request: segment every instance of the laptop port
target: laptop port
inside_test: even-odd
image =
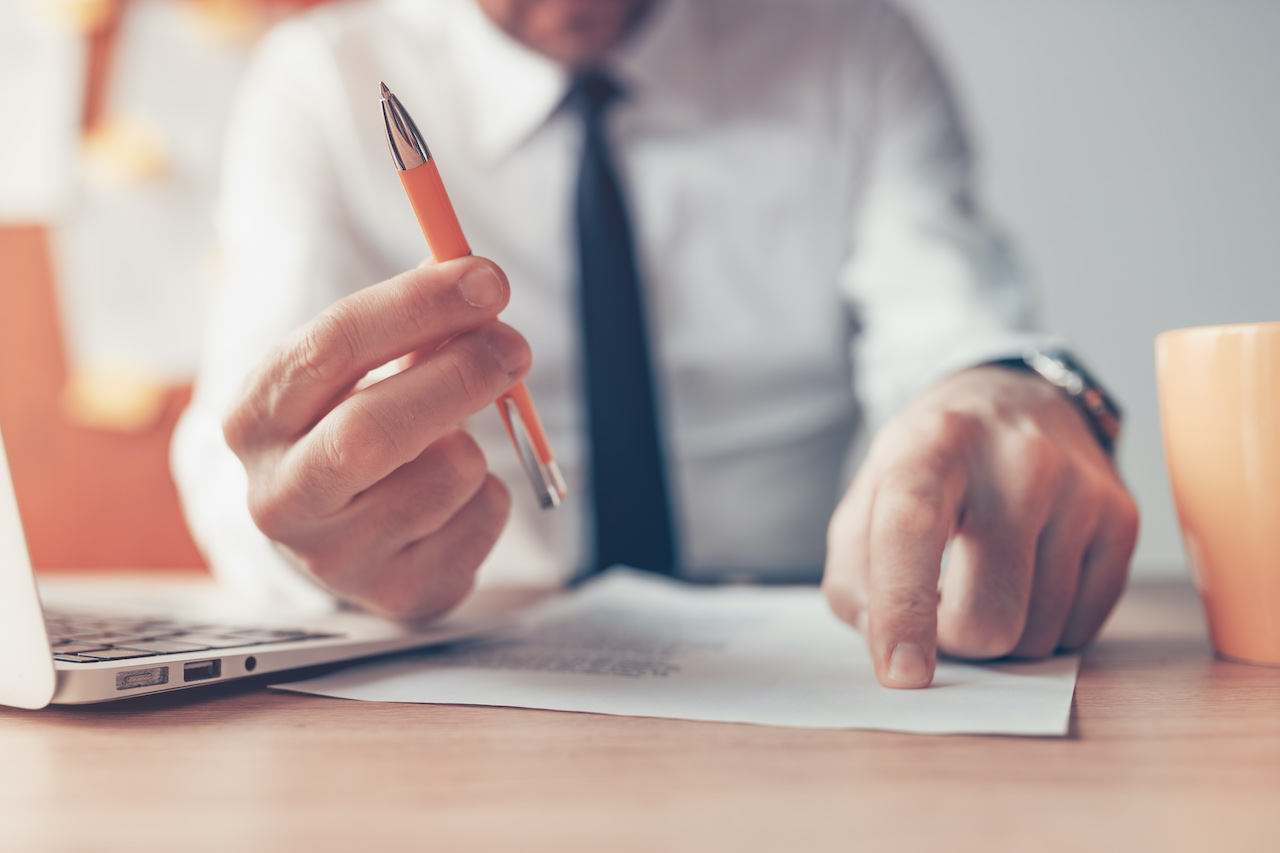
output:
[[[124,690],[163,685],[168,683],[169,677],[169,668],[164,666],[120,672],[116,674],[116,690]]]
[[[221,659],[195,661],[184,663],[183,682],[189,682],[219,678],[221,674]]]

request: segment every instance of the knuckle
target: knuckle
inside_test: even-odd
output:
[[[409,525],[421,525],[424,519],[429,521],[425,528],[434,532],[447,523],[458,510],[482,488],[487,471],[487,462],[482,451],[471,436],[460,432],[445,438],[432,447],[430,457],[423,460],[426,465],[420,469],[416,498],[411,506],[404,507],[404,524]]]
[[[881,600],[872,603],[873,619],[879,617],[878,621],[891,620],[898,624],[917,625],[936,620],[939,597],[936,589],[924,589],[904,584],[893,589]]]
[[[299,333],[290,350],[290,370],[317,384],[330,384],[345,380],[355,370],[360,350],[349,308],[340,302],[327,309]]]
[[[1075,496],[1082,509],[1087,508],[1093,517],[1098,518],[1105,514],[1112,501],[1113,488],[1107,481],[1100,477],[1092,476],[1086,476],[1081,478],[1080,484]]]
[[[444,539],[434,537],[424,540],[409,552],[409,563],[401,566],[401,571],[391,572],[375,589],[365,605],[388,617],[402,621],[430,618],[448,611],[468,595],[474,585],[476,572],[498,538],[510,512],[511,496],[505,485],[493,475],[487,475],[480,490],[468,505],[476,511],[467,513],[467,535],[458,539],[449,547],[441,547],[440,542],[450,541],[444,530],[438,532]]]
[[[1014,441],[1014,457],[1032,487],[1040,487],[1057,481],[1065,472],[1065,461],[1062,452],[1056,443],[1037,426],[1029,425],[1017,432]]]
[[[358,479],[368,479],[369,473],[380,469],[387,454],[386,450],[388,446],[397,452],[396,443],[379,421],[357,406],[353,406],[340,417],[324,422],[320,428],[319,453],[324,472],[323,482],[332,482],[339,490]]]
[[[932,482],[907,485],[887,485],[882,487],[876,496],[873,508],[872,524],[882,532],[903,537],[922,537],[932,533],[944,525],[950,526],[951,519],[946,518],[946,498],[941,483]]]
[[[1121,496],[1113,510],[1114,517],[1119,528],[1122,541],[1132,548],[1137,539],[1141,524],[1140,511],[1134,498],[1126,490]]]
[[[323,429],[320,443],[322,460],[329,471],[335,473],[344,472],[351,464],[353,457],[358,456],[360,443],[352,439],[351,430],[339,428],[333,425],[328,425]]]
[[[440,313],[439,294],[444,286],[443,272],[434,262],[432,265],[403,273],[400,277],[398,296],[403,303],[404,313],[415,331],[420,334],[434,332],[435,324],[432,319]],[[449,286],[453,284],[455,277],[448,277]]]
[[[247,506],[251,519],[261,532],[270,539],[291,548],[309,528],[311,518],[296,490],[273,485],[258,484],[251,482],[247,497]],[[313,528],[308,535],[315,533]]]
[[[267,394],[264,390],[263,370],[259,367],[245,382],[233,406],[225,413],[220,424],[224,440],[229,448],[238,456],[242,458],[256,445],[262,441],[264,429],[269,419],[263,409],[263,401]]]
[[[931,412],[922,417],[920,427],[925,446],[937,453],[949,456],[967,455],[981,443],[985,434],[985,423],[980,417],[972,413],[946,409]]]
[[[475,401],[490,396],[490,375],[493,371],[486,369],[486,361],[480,355],[477,348],[485,346],[477,340],[465,346],[448,347],[437,354],[439,368],[452,386],[456,394],[466,400]]]
[[[251,488],[248,497],[248,508],[252,519],[261,532],[269,538],[278,541],[286,535],[288,528],[286,521],[289,517],[289,502],[276,493],[265,494],[263,490]]]

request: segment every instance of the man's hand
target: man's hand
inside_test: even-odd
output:
[[[505,487],[489,473],[481,449],[459,426],[464,419],[489,405],[527,373],[532,357],[523,337],[495,319],[509,299],[509,286],[499,267],[479,258],[466,258],[408,272],[339,301],[279,346],[248,379],[238,402],[223,423],[228,444],[244,463],[249,477],[249,507],[256,524],[323,585],[345,599],[391,616],[406,619],[438,615],[458,603],[471,589],[475,572],[507,521],[510,499]],[[360,383],[369,371],[416,352],[413,365],[367,387]]]
[[[831,519],[824,587],[834,613],[866,635],[879,681],[889,687],[920,688],[932,682],[937,651],[964,658],[1044,657],[1059,649],[1078,649],[1097,633],[1123,589],[1138,530],[1138,509],[1082,416],[1062,393],[1039,377],[997,367],[979,367],[951,376],[920,397],[877,435],[856,480]],[[946,575],[939,581],[943,551],[951,543]]]

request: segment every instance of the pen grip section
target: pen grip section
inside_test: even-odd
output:
[[[471,254],[471,249],[464,235],[434,160],[432,159],[415,168],[397,172],[426,239],[433,258],[437,262],[443,262]]]

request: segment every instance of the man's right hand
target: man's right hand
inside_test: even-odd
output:
[[[471,257],[410,271],[337,302],[278,347],[250,377],[223,426],[227,442],[248,470],[248,506],[259,529],[286,549],[303,569],[341,598],[397,619],[437,616],[459,603],[470,591],[476,571],[506,523],[511,498],[502,483],[489,473],[482,451],[460,425],[524,377],[532,361],[528,345],[516,331],[495,319],[510,297],[506,277],[493,262]],[[361,381],[369,371],[416,352],[411,367],[366,387]]]

